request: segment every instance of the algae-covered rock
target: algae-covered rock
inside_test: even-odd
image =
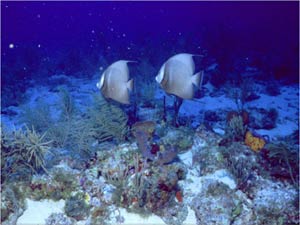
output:
[[[252,216],[249,218],[245,217],[244,211],[246,208],[248,213],[250,207],[245,204],[246,199],[242,194],[241,196],[236,194],[235,191],[225,184],[216,180],[211,179],[207,179],[203,181],[203,185],[201,190],[199,194],[191,201],[190,206],[195,212],[197,220],[197,224],[216,225],[214,224],[223,225],[241,224],[236,222],[238,218],[246,224],[251,224]],[[244,216],[241,218],[239,217]]]
[[[26,188],[27,195],[31,198],[36,200],[47,199],[52,199],[56,201],[70,197],[71,193],[76,190],[79,185],[78,179],[79,171],[70,168],[64,164],[60,164],[50,170],[49,175],[37,175],[33,176],[31,183]]]
[[[269,225],[274,224],[297,224],[299,212],[298,192],[293,186],[285,184],[279,182],[275,182],[261,178],[257,183],[256,187],[253,191],[253,197],[254,195],[253,203],[254,209],[257,215],[257,219],[259,222],[259,224],[265,224]]]
[[[87,217],[89,213],[90,209],[90,206],[87,204],[86,199],[86,195],[83,193],[77,193],[76,195],[72,196],[68,199],[66,201],[65,208],[64,208],[66,215],[73,218],[77,220],[81,220]]]
[[[46,225],[75,225],[76,223],[77,222],[73,219],[69,218],[62,213],[52,213],[46,220]]]
[[[194,132],[193,131],[189,129],[184,127],[181,127],[177,129],[173,128],[174,129],[169,129],[165,136],[161,138],[160,143],[167,146],[168,145],[172,146],[178,150],[178,153],[182,153],[188,150],[193,144],[193,136]]]
[[[25,202],[24,197],[22,193],[17,186],[2,186],[3,190],[1,192],[1,224],[5,225],[12,224],[16,224],[17,219],[21,216],[25,208]]]

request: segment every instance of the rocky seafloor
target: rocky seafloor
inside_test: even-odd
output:
[[[220,225],[299,224],[299,148],[297,114],[299,113],[297,103],[297,86],[280,86],[280,92],[275,96],[268,95],[259,84],[250,95],[247,104],[248,115],[237,112],[235,102],[224,89],[218,90],[208,83],[204,87],[204,96],[196,101],[184,101],[179,116],[181,125],[176,127],[160,119],[162,111],[158,109],[161,105],[139,105],[138,117],[140,121],[132,124],[124,135],[121,114],[114,107],[102,112],[106,118],[118,113],[117,122],[109,120],[116,129],[111,133],[92,127],[84,127],[92,117],[95,122],[98,117],[86,109],[91,103],[91,91],[94,87],[91,81],[59,76],[48,81],[46,86],[27,89],[28,100],[24,106],[11,106],[2,110],[2,123],[9,129],[2,129],[1,138],[2,157],[1,210],[1,224],[44,224],[51,225],[100,224],[193,224]],[[29,106],[37,113],[36,104],[42,100],[49,108],[50,118],[72,131],[57,133],[58,126],[53,127],[39,119],[45,117],[34,114],[35,126],[30,126],[28,115],[33,112],[24,107]],[[63,120],[55,117],[61,114],[69,116],[71,107],[64,109],[60,104],[60,98],[68,98],[67,94],[56,88],[57,83],[66,83],[77,108],[73,116]],[[45,130],[53,137],[62,134],[67,137],[53,140],[42,135]],[[32,153],[35,148],[45,151],[41,163],[38,154]],[[89,141],[89,134],[83,135],[77,134],[86,129],[90,131],[90,136],[97,137]],[[161,91],[156,90],[155,99],[162,99]],[[167,97],[167,112],[171,106],[171,97]],[[26,124],[27,128],[18,130],[22,123]],[[81,117],[84,124],[77,124]],[[16,130],[12,129],[13,125],[17,126]],[[24,121],[24,110],[27,117]],[[47,125],[49,129],[42,129]]]

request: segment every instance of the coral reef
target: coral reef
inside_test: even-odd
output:
[[[243,116],[239,113],[231,113],[229,121],[237,119],[237,128],[231,124],[235,131],[231,132],[234,137],[224,145],[221,136],[203,126],[198,127],[195,133],[183,127],[175,128],[162,124],[158,125],[152,121],[138,122],[132,126],[132,135],[131,140],[137,142],[120,144],[100,142],[95,144],[94,153],[85,163],[83,168],[81,163],[71,157],[60,160],[58,165],[48,169],[47,174],[37,174],[30,178],[27,183],[18,184],[20,191],[28,198],[36,200],[47,199],[59,200],[66,199],[65,206],[65,214],[52,214],[47,220],[47,224],[59,224],[72,225],[81,220],[88,224],[106,224],[126,221],[118,208],[126,209],[130,213],[135,213],[145,217],[154,214],[170,225],[180,225],[190,217],[189,211],[192,209],[195,213],[197,224],[226,224],[230,225],[257,224],[296,224],[298,207],[296,202],[297,196],[297,183],[299,176],[296,170],[298,161],[298,154],[295,150],[296,142],[291,141],[289,146],[285,141],[269,143],[259,152],[252,151],[241,138],[243,131],[240,127],[245,127],[247,116]],[[2,222],[10,221],[12,217],[17,217],[22,210],[22,197],[4,197],[8,196],[17,196],[19,192],[6,190],[2,200]],[[30,132],[34,136],[38,136],[37,131],[28,129],[24,131],[20,130],[10,135],[2,132],[1,144],[7,148],[14,140],[13,135],[29,138],[23,132]],[[43,135],[38,138],[30,137],[31,143],[43,143]],[[279,177],[284,182],[270,180]],[[21,147],[20,140],[15,146]],[[18,204],[12,204],[16,200]]]

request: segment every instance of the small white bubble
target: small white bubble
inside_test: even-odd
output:
[[[93,30],[90,32],[94,34],[95,32],[95,30]]]
[[[24,67],[23,70],[26,70],[26,67]]]
[[[180,36],[183,34],[180,32],[177,34]]]
[[[128,47],[126,48],[129,50],[132,48]]]
[[[107,49],[111,49],[111,47],[109,46],[107,46]]]
[[[39,48],[42,46],[39,44],[36,46]]]
[[[37,14],[37,18],[41,18],[41,15],[39,14]]]
[[[103,69],[103,67],[99,67],[99,70],[102,71]]]
[[[114,29],[115,28],[110,28],[110,32],[111,30],[113,33]]]
[[[10,45],[9,43],[9,48],[12,49],[15,47],[13,43],[11,43]]]
[[[121,35],[124,37],[126,37],[126,34],[124,33]]]

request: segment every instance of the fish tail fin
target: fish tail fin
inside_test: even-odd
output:
[[[130,91],[134,90],[133,89],[133,79],[130,79],[126,84],[127,89]]]
[[[202,72],[199,72],[193,75],[192,78],[192,83],[200,89],[202,85],[204,75],[204,71],[200,71]]]

